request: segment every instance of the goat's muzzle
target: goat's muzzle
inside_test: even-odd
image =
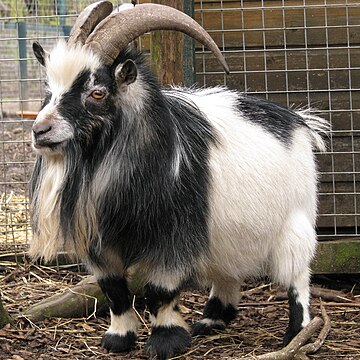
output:
[[[36,120],[33,125],[32,129],[33,135],[33,146],[37,149],[51,145],[52,141],[51,140],[51,132],[53,128],[53,122],[51,118],[47,117],[41,117],[40,114]]]
[[[56,114],[43,113],[42,110],[38,115],[38,116],[33,125],[32,130],[32,142],[33,146],[36,151],[41,152],[48,149],[54,150],[59,148],[63,144],[73,136],[73,132],[69,124]]]
[[[34,124],[32,129],[35,137],[36,136],[37,137],[45,134],[51,131],[52,127],[51,122],[40,122]]]

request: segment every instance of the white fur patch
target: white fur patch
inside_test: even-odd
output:
[[[311,133],[314,146],[317,149],[321,152],[323,152],[326,150],[326,146],[323,137],[328,137],[331,129],[329,122],[316,115],[312,114],[310,110],[301,110],[296,112],[303,118],[305,122],[309,127],[309,128],[313,130]]]
[[[119,336],[124,336],[129,332],[137,333],[139,325],[139,322],[135,313],[132,309],[128,309],[124,314],[120,315],[114,315],[112,311],[110,309],[111,319],[111,324],[109,328],[106,333],[111,334],[115,334]]]
[[[51,101],[39,112],[34,123],[34,125],[42,123],[48,123],[51,127],[51,131],[50,131],[41,137],[52,143],[60,143],[66,141],[74,137],[74,131],[70,124],[61,117],[57,110],[57,108],[54,104],[54,97],[52,97]],[[58,152],[48,148],[49,147],[43,147],[37,148],[34,133],[32,133],[32,141],[34,149],[38,154],[51,157],[52,156],[58,156]]]
[[[64,176],[64,170],[63,161],[60,156],[53,156],[55,157],[43,158],[43,164],[40,175],[40,179],[38,183],[38,187],[35,192],[36,196],[33,200],[32,208],[36,208],[37,224],[38,231],[34,232],[29,251],[30,255],[35,258],[41,258],[48,262],[55,257],[59,251],[63,250],[64,243],[61,234],[59,220],[59,195]]]
[[[189,168],[191,167],[190,162],[187,155],[183,145],[181,142],[185,140],[179,138],[177,133],[175,133],[177,138],[177,144],[175,145],[174,156],[172,163],[172,169],[175,179],[178,179],[180,172],[181,165],[184,165]]]
[[[121,92],[120,93],[121,101],[125,107],[131,108],[134,113],[141,113],[147,98],[149,96],[148,92],[149,92],[147,84],[143,80],[139,73],[134,83],[127,85],[121,85],[120,88]],[[142,118],[138,120],[143,120]]]
[[[300,274],[294,282],[294,290],[296,294],[296,302],[302,306],[303,310],[303,316],[302,327],[304,327],[309,323],[311,319],[309,311],[310,299],[309,276],[309,271],[308,269],[301,274]]]
[[[206,319],[202,319],[198,322],[213,328],[220,327],[226,327],[226,323],[222,320],[221,319],[213,320],[214,319],[204,318]]]
[[[179,299],[174,299],[171,303],[161,306],[159,309],[156,317],[152,315],[150,316],[152,327],[166,327],[179,326],[189,331],[189,327],[178,311],[174,311],[174,305],[175,307]]]
[[[65,41],[60,40],[50,52],[50,55],[45,64],[49,87],[52,93],[54,101],[62,94],[69,90],[77,77],[81,72],[87,69],[93,72],[100,67],[101,63],[98,57],[92,52],[80,46],[68,47]]]
[[[225,276],[221,278],[219,275],[216,279],[216,282],[213,283],[209,297],[210,299],[214,297],[219,298],[225,307],[229,304],[233,305],[236,309],[239,301],[240,293],[239,285],[238,281],[234,281],[233,279],[229,279]]]
[[[316,234],[312,224],[310,222],[304,211],[294,210],[289,216],[287,221],[285,223],[282,231],[277,240],[273,245],[270,260],[270,270],[274,281],[286,287],[294,286],[294,282],[304,271],[308,269],[310,263],[314,255],[316,247]]]
[[[178,273],[174,272],[172,273],[168,271],[161,271],[160,269],[156,268],[156,270],[152,270],[152,268],[148,266],[148,278],[151,282],[151,284],[157,287],[167,289],[165,290],[172,291],[178,289],[183,279],[186,275],[186,273],[184,276],[184,271],[179,271]]]
[[[69,255],[74,254],[85,260],[88,253],[89,242],[97,232],[97,226],[98,222],[94,205],[88,195],[88,193],[81,188],[78,201],[76,205],[74,216],[74,234],[69,234],[65,240],[60,225],[60,196],[65,174],[63,155],[43,156],[43,162],[39,178],[37,187],[34,192],[34,196],[32,204],[33,215],[37,222],[36,226],[37,230],[33,232],[33,238],[30,245],[30,255],[35,258],[41,258],[47,262],[53,259],[61,251],[66,251]],[[119,270],[114,267],[114,271]]]

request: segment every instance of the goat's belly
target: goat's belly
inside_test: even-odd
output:
[[[277,235],[281,230],[281,225],[282,221],[273,221],[270,223],[267,219],[259,217],[259,223],[254,219],[253,223],[249,222],[245,223],[243,218],[240,213],[236,219],[230,216],[223,218],[211,218],[209,231],[210,235],[208,258],[206,262],[206,273],[211,272],[225,274],[231,278],[240,280],[247,278],[261,275],[267,272],[268,260],[274,243],[277,243]]]

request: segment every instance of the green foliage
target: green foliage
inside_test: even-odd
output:
[[[313,273],[320,274],[336,273],[339,274],[341,273],[360,274],[360,240],[350,240],[325,241],[319,242],[316,257],[312,265],[312,269]]]

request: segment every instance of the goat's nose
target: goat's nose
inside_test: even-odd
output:
[[[52,128],[51,124],[49,122],[45,122],[41,121],[37,123],[34,123],[32,129],[35,135],[41,135],[46,133],[50,131]]]

